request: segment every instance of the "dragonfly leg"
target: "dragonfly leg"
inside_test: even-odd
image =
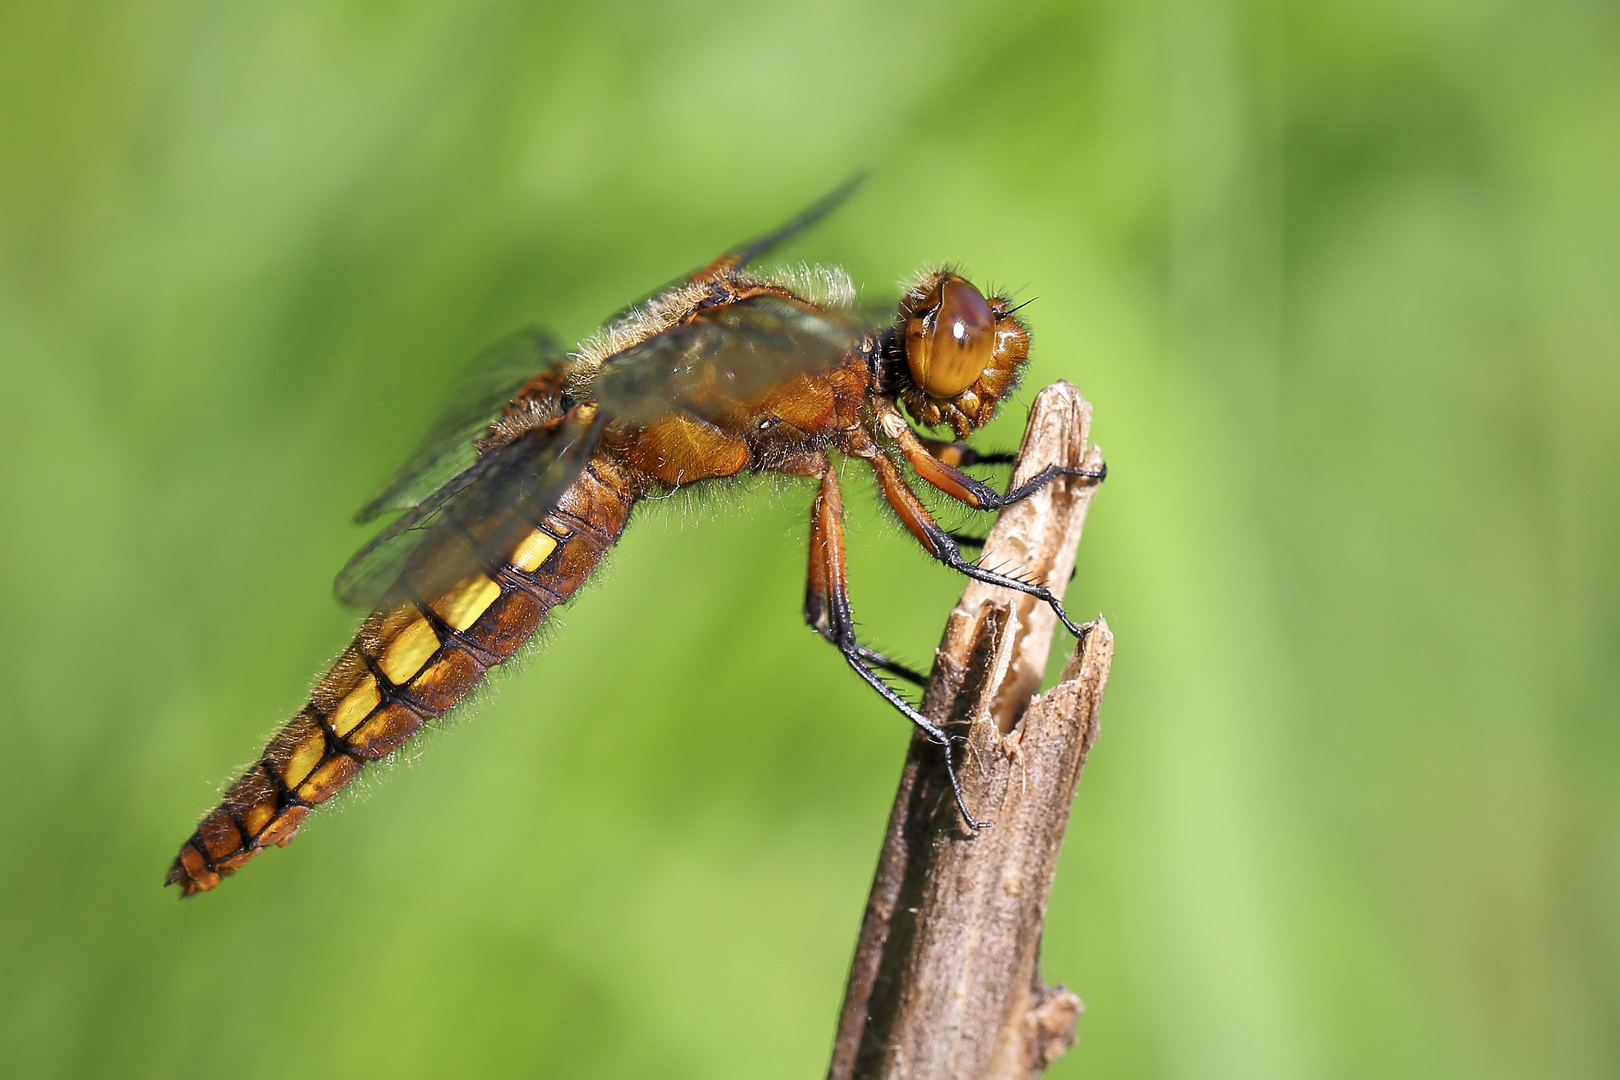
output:
[[[857,644],[857,651],[862,660],[874,667],[888,672],[920,688],[927,687],[928,676],[863,645]]]
[[[930,455],[945,465],[958,468],[974,465],[993,465],[1014,464],[1017,454],[1010,452],[982,453],[966,443],[934,439],[917,434],[917,440]],[[982,549],[987,537],[962,533],[952,530],[948,534],[959,547]]]
[[[1073,466],[1049,465],[1022,484],[1000,493],[981,481],[961,471],[951,463],[949,452],[934,453],[929,445],[953,450],[960,445],[927,440],[913,431],[897,411],[889,410],[880,417],[880,425],[885,434],[894,439],[906,461],[924,481],[944,494],[975,509],[998,510],[1029,496],[1060,476],[1071,476],[1100,482],[1107,478],[1106,464],[1095,470]],[[961,464],[984,463],[1002,459],[1002,455],[980,456],[966,448],[975,457]]]
[[[973,579],[1004,587],[1030,595],[1050,607],[1067,629],[1078,638],[1085,637],[1085,631],[1068,617],[1058,597],[1043,585],[982,567],[964,558],[951,534],[941,527],[907,484],[898,466],[885,454],[879,453],[869,460],[878,477],[880,488],[886,500],[929,554],[944,564]]]
[[[967,826],[975,830],[987,827],[992,823],[978,821],[968,809],[954,765],[951,738],[883,681],[874,668],[895,671],[896,665],[858,643],[849,600],[842,524],[843,506],[835,475],[829,470],[820,477],[821,484],[812,509],[809,564],[804,615],[808,624],[841,651],[849,666],[932,741],[943,748],[947,773],[958,810]]]
[[[998,465],[1015,463],[1017,454],[1009,452],[983,453],[965,443],[934,439],[916,434],[917,441],[929,454],[948,466],[959,468],[974,465]]]

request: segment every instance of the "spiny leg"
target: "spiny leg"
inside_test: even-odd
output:
[[[807,451],[784,459],[775,464],[776,470],[786,474],[813,478],[824,484],[832,468],[824,452]],[[927,687],[928,675],[856,642],[854,646],[858,657],[873,667],[885,671],[920,687]],[[824,575],[819,576],[822,567],[813,554],[809,564],[809,580],[805,613],[806,621],[831,642],[839,644],[818,621],[818,616],[811,611],[812,597],[827,595]]]
[[[788,465],[787,471],[816,478],[822,485],[812,515],[811,549],[804,614],[806,622],[832,644],[847,652],[834,629],[834,620],[828,612],[826,599],[834,589],[828,585],[818,537],[817,526],[829,483],[837,521],[841,523],[842,512],[841,493],[831,476],[830,465],[824,455],[817,454],[804,461]],[[856,641],[853,622],[849,620],[850,647],[858,658],[873,667],[890,673],[921,688],[925,688],[930,680],[927,675]],[[836,535],[838,580],[843,581],[843,543],[841,524]],[[847,599],[844,614],[848,616]]]
[[[1017,454],[1009,452],[982,453],[966,443],[935,439],[918,435],[918,441],[930,455],[946,465],[958,468],[975,465],[1003,465],[1015,463]],[[988,538],[949,530],[949,536],[961,547],[981,550]]]
[[[929,446],[953,448],[960,446],[926,439],[914,432],[897,411],[889,409],[878,418],[883,432],[895,441],[906,461],[924,481],[948,496],[975,509],[998,510],[1027,497],[1061,476],[1069,476],[1101,482],[1107,475],[1106,465],[1094,470],[1073,466],[1049,465],[1022,484],[1000,493],[981,481],[961,471],[949,461],[950,453],[935,454]],[[987,462],[988,458],[975,456],[977,462]]]
[[[944,564],[973,579],[1004,587],[1027,594],[1048,605],[1068,630],[1078,638],[1084,638],[1086,632],[1068,617],[1059,599],[1045,586],[984,568],[963,558],[955,540],[936,521],[905,481],[898,466],[884,454],[879,453],[869,460],[878,478],[884,497],[928,553]]]
[[[862,659],[873,666],[896,676],[920,688],[925,688],[928,683],[928,676],[863,645],[857,645],[858,652]]]
[[[959,468],[975,465],[1002,465],[1015,463],[1017,454],[1009,452],[982,453],[966,443],[934,439],[917,434],[917,440],[929,454],[948,466]]]
[[[987,542],[988,536],[976,536],[962,533],[952,530],[947,530],[947,535],[961,548],[981,550]],[[1077,568],[1071,568],[1069,579],[1072,582],[1077,574]]]
[[[928,452],[944,464],[958,468],[971,465],[998,465],[1015,463],[1017,454],[1008,452],[981,453],[965,443],[933,439],[917,434],[917,439]],[[947,530],[950,537],[959,547],[982,550],[988,537],[962,533],[954,530]],[[1101,478],[1107,474],[1105,468],[1099,474],[1080,469],[1075,475]],[[1078,570],[1071,569],[1069,581],[1073,580]]]
[[[873,670],[874,666],[894,670],[891,662],[858,643],[849,602],[842,522],[843,509],[841,495],[834,474],[829,470],[821,476],[821,485],[812,508],[809,559],[804,615],[807,623],[843,653],[847,663],[885,699],[929,738],[943,748],[946,769],[956,805],[966,825],[975,830],[987,827],[993,823],[977,821],[968,809],[953,762],[950,737],[891,688]]]
[[[891,672],[919,686],[926,686],[928,677],[858,642],[847,594],[847,579],[843,549],[841,493],[829,470],[820,478],[822,487],[813,506],[806,596],[804,616],[807,623],[848,657],[852,657],[871,667]]]

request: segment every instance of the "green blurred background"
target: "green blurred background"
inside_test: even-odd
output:
[[[843,264],[875,298],[916,267],[948,259],[1027,297],[1037,346],[1025,389],[984,441],[1013,443],[1033,388],[1062,376],[1083,387],[1113,473],[1092,514],[1069,606],[1110,617],[1120,650],[1049,910],[1044,967],[1090,1006],[1055,1077],[1614,1077],[1620,1065],[1620,13],[1611,2],[1208,0],[742,6],[149,2],[8,4],[0,16],[0,815],[0,1073],[8,1077],[309,1076],[808,1077],[824,1070],[847,963],[908,730],[798,622],[808,490],[796,483],[645,509],[600,579],[472,715],[214,893],[182,905],[158,885],[178,842],[351,633],[328,582],[365,534],[347,519],[404,455],[467,357],[514,326],[541,321],[574,340],[622,302],[778,221],[861,165],[875,171],[857,200],[787,254]],[[959,586],[873,509],[864,483],[851,492],[856,606],[874,640],[912,659],[927,657]]]

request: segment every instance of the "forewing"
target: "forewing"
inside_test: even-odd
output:
[[[772,295],[758,295],[703,311],[697,317],[605,359],[596,379],[592,397],[616,420],[642,425],[680,408],[703,418],[716,418],[737,404],[748,402],[794,374],[818,374],[835,368],[861,340],[863,329],[859,322],[842,314],[812,308]]]
[[[529,329],[512,335],[476,358],[451,392],[444,410],[388,485],[356,513],[355,520],[364,523],[391,511],[414,509],[474,466],[477,455],[475,444],[518,391],[535,375],[555,368],[566,358],[563,348],[544,331]]]
[[[670,290],[690,283],[713,278],[741,269],[811,227],[838,208],[854,194],[865,181],[865,173],[857,173],[847,178],[835,188],[786,222],[765,234],[734,246],[705,266],[673,280],[623,308],[607,321],[612,322],[625,317],[641,306]]]
[[[766,234],[737,246],[726,253],[716,262],[728,264],[727,269],[740,269],[812,226],[839,207],[853,195],[865,181],[865,172],[852,175],[793,218]]]
[[[516,544],[551,510],[588,461],[598,441],[605,417],[599,414],[587,424],[573,414],[480,455],[475,463],[424,499],[356,553],[335,579],[334,592],[341,603],[370,610],[407,570],[417,594],[430,599],[467,575],[502,564]]]

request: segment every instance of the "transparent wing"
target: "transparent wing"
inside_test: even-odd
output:
[[[418,594],[430,599],[469,574],[502,564],[518,541],[548,513],[585,466],[597,444],[605,418],[599,413],[589,424],[580,422],[577,411],[481,455],[473,464],[409,510],[353,556],[334,581],[334,593],[345,606],[372,609],[407,570]]]
[[[609,319],[610,323],[626,316],[636,309],[669,290],[689,283],[716,277],[743,267],[809,228],[838,208],[860,188],[866,177],[866,173],[856,173],[788,221],[763,235],[732,247],[707,265],[673,280],[621,309]]]
[[[860,341],[865,328],[853,317],[815,309],[771,295],[760,295],[702,311],[696,318],[607,358],[596,378],[592,396],[615,420],[641,425],[681,408],[703,418],[716,418],[757,397],[793,374],[818,374],[836,367]]]
[[[504,407],[534,375],[556,368],[565,358],[564,349],[546,332],[531,328],[513,334],[474,359],[451,393],[443,411],[392,480],[356,513],[355,520],[362,524],[388,512],[415,508],[473,466],[477,455],[475,443],[499,415]]]

